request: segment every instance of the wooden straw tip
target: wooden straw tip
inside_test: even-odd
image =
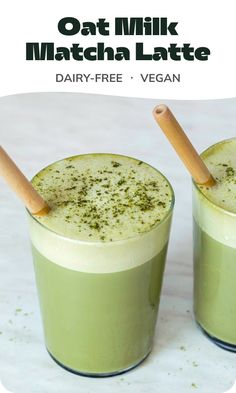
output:
[[[207,187],[213,187],[217,185],[217,183],[213,176],[211,175],[207,181],[208,182],[203,183],[205,184],[200,184]]]
[[[41,209],[41,210],[35,213],[32,213],[32,215],[40,217],[47,215],[51,209],[47,204]]]
[[[168,107],[164,104],[160,104],[156,106],[153,110],[153,114],[155,117],[161,115],[168,110]]]

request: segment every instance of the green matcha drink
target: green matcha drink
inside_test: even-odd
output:
[[[193,191],[194,242],[194,304],[196,320],[207,334],[215,343],[224,348],[232,351],[236,351],[236,139],[226,140],[211,147],[201,155],[210,171],[217,181],[217,185],[210,188],[193,185]]]
[[[33,251],[35,270],[47,348],[52,357],[61,365],[71,371],[88,375],[101,376],[112,375],[130,369],[142,361],[149,353],[151,349],[160,297],[174,199],[173,190],[164,176],[156,170],[143,162],[125,156],[106,154],[90,154],[68,158],[53,164],[39,172],[32,181],[34,186],[49,204],[53,208],[47,216],[36,218],[29,214],[30,232]]]

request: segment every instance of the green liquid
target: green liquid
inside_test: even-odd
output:
[[[236,345],[236,249],[225,245],[215,240],[202,230],[194,220],[194,306],[196,319],[203,328],[211,335],[220,340],[230,344]]]
[[[120,272],[95,274],[76,271],[62,267],[48,260],[33,247],[33,253],[35,270],[45,334],[46,344],[49,351],[60,363],[75,371],[91,374],[111,373],[126,369],[138,363],[147,356],[151,349],[160,297],[167,246],[151,260],[134,268]]]
[[[173,193],[170,185],[163,175],[144,162],[125,156],[106,154],[90,154],[80,156],[70,157],[52,164],[38,173],[33,180],[33,185],[49,204],[51,208],[50,213],[43,217],[29,217],[30,228],[36,276],[47,348],[53,357],[62,365],[71,370],[89,375],[108,375],[118,373],[136,365],[147,356],[151,349],[157,315],[168,240],[173,202]]]

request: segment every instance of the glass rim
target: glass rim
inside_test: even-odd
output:
[[[139,233],[136,235],[117,240],[111,241],[89,240],[76,239],[68,236],[63,235],[51,229],[38,220],[36,216],[31,213],[27,207],[26,210],[27,214],[40,226],[51,233],[63,239],[78,243],[90,244],[91,245],[95,244],[104,245],[109,245],[121,243],[131,240],[139,239],[141,237],[146,235],[150,233],[157,228],[170,217],[173,212],[174,207],[175,203],[175,194],[172,186],[168,179],[157,169],[151,165],[139,159],[129,156],[121,154],[111,153],[87,153],[83,154],[80,154],[66,157],[62,159],[56,161],[46,166],[36,173],[31,180],[32,181],[39,173],[55,164],[65,160],[74,158],[79,157],[96,155],[101,156],[103,155],[117,157],[124,157],[135,161],[142,162],[147,165],[159,174],[160,174],[162,178],[166,181],[170,189],[171,193],[171,203],[169,208],[163,218],[147,231]]]
[[[214,202],[207,196],[205,195],[193,178],[192,177],[192,182],[195,188],[200,195],[208,201],[210,205],[222,212],[222,213],[227,214],[231,216],[236,218],[236,212],[231,211],[233,210],[226,209]],[[222,145],[228,142],[235,141],[236,141],[236,137],[232,137],[215,143],[204,150],[200,153],[201,158],[202,157],[209,152],[209,151],[217,146]]]

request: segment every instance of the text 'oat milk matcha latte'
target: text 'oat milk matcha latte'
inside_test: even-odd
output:
[[[211,147],[201,155],[217,182],[215,187],[193,186],[193,206],[194,228],[194,305],[196,320],[208,335],[219,345],[224,348],[232,351],[236,351],[236,138],[221,142]]]
[[[38,173],[33,180],[33,185],[50,205],[52,209],[47,216],[36,218],[29,214],[30,230],[36,276],[47,349],[57,362],[72,371],[88,375],[112,375],[133,367],[143,360],[151,350],[159,302],[174,199],[172,188],[164,176],[152,167],[142,162],[125,156],[104,154],[92,154],[72,157],[55,163]]]

